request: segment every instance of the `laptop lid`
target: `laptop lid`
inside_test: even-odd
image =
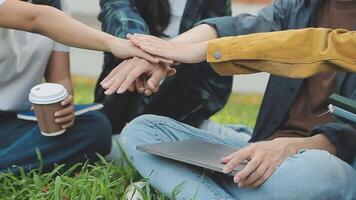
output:
[[[223,171],[224,164],[221,163],[221,158],[227,156],[232,153],[237,151],[239,149],[228,146],[220,144],[216,144],[205,141],[199,140],[182,140],[184,141],[179,141],[159,143],[151,144],[139,145],[135,148],[140,151],[163,157],[182,162],[201,167],[205,168],[222,173]],[[244,167],[246,163],[242,163],[229,174],[234,175],[238,172]]]

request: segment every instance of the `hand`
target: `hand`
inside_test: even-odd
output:
[[[152,83],[150,88],[148,85],[148,78],[145,76],[143,75],[141,76],[132,83],[128,89],[130,92],[134,92],[135,90],[139,93],[148,96],[152,95],[154,93],[158,92],[159,88],[159,82],[161,81],[154,81],[158,83],[155,88],[151,88],[155,86],[151,86],[153,85]],[[161,71],[165,70],[163,68],[159,70]],[[163,76],[162,78],[164,78]]]
[[[132,58],[124,61],[118,66],[114,69],[111,72],[101,83],[102,87],[106,90],[105,93],[106,95],[110,95],[116,92],[117,93],[121,94],[130,89],[132,92],[134,89],[134,83],[139,92],[145,92],[146,95],[150,95],[152,91],[157,91],[159,86],[160,81],[164,79],[167,76],[171,76],[175,74],[176,70],[172,68],[165,64],[159,63],[151,63],[144,59],[138,58]],[[146,93],[146,89],[151,90]]]
[[[114,39],[110,41],[109,47],[112,53],[117,57],[123,59],[135,57],[139,57],[147,60],[153,63],[157,63],[162,62],[167,64],[171,64],[174,62],[163,58],[155,57],[145,52],[134,45],[128,40],[118,38],[114,38]]]
[[[146,52],[150,54],[179,62],[186,63],[198,63],[206,60],[207,42],[197,43],[195,44],[178,42],[168,41],[153,36],[147,35],[136,34],[134,35],[128,34],[128,39],[135,45]]]
[[[242,162],[246,160],[249,161],[244,168],[234,176],[234,182],[238,184],[240,188],[241,187],[252,188],[258,187],[262,184],[273,174],[277,167],[281,165],[287,157],[291,156],[298,153],[299,149],[297,144],[302,144],[304,138],[278,138],[271,141],[267,141],[255,143],[249,145],[243,148],[238,151],[233,153],[228,156],[221,159],[225,165],[223,171],[224,173],[228,174]]]
[[[69,95],[66,99],[61,102],[61,106],[64,108],[59,111],[55,112],[55,123],[60,124],[62,129],[66,129],[72,126],[73,126],[75,118],[75,111],[73,101],[74,99],[72,95]]]

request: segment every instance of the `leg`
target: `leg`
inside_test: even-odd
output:
[[[256,189],[248,189],[238,188],[236,184],[233,183],[231,179],[220,179],[220,181],[225,188],[233,196],[240,199],[253,199],[257,200],[262,199],[290,200],[299,199],[331,200],[338,199],[349,200],[356,199],[356,171],[348,164],[325,151],[317,150],[303,150],[298,154],[291,157],[286,160],[263,185]]]
[[[95,162],[97,159],[96,153],[104,155],[109,153],[111,146],[111,128],[109,123],[105,116],[97,111],[82,115],[76,118],[75,125],[69,129],[62,135],[54,137],[46,137],[41,135],[37,123],[15,119],[8,120],[0,125],[0,136],[7,139],[0,142],[0,171],[5,171],[9,169],[17,173],[17,167],[11,168],[14,166],[21,166],[27,171],[38,168],[40,163],[37,158],[36,149],[39,150],[43,158],[44,170],[47,171],[51,170],[55,164],[62,164],[71,165],[78,162],[84,162],[88,159]]]
[[[196,196],[196,199],[233,199],[208,176],[202,177],[202,170],[177,162],[161,158],[145,153],[136,150],[136,146],[140,144],[154,143],[190,139],[197,139],[206,140],[212,142],[235,146],[238,141],[228,140],[222,139],[220,135],[217,135],[211,132],[203,131],[180,123],[168,118],[149,115],[144,115],[134,120],[123,130],[120,142],[132,163],[142,176],[148,178],[151,185],[172,198],[171,192],[182,182],[183,184],[176,199],[190,199]]]
[[[239,124],[233,125],[221,125],[209,119],[205,120],[199,128],[219,135],[220,138],[224,140],[230,140],[235,141],[237,146],[244,146],[251,139],[252,129],[244,125],[237,125]]]

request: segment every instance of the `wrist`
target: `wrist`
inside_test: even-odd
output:
[[[116,44],[120,39],[121,38],[117,38],[113,36],[108,34],[104,39],[102,42],[104,47],[104,49],[102,49],[106,52],[111,52],[112,54],[115,48],[113,47],[118,44]]]
[[[280,146],[287,155],[294,155],[298,153],[301,149],[303,149],[304,138],[288,137],[283,137],[279,138],[276,138],[271,141],[277,142],[278,146]]]
[[[207,52],[208,42],[202,42],[200,43],[192,44],[193,48],[193,52],[197,52],[196,59],[194,62],[199,63],[197,62],[202,62],[207,60]]]

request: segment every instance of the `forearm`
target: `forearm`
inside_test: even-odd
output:
[[[73,19],[57,9],[47,6],[34,5],[26,2],[12,0],[8,0],[0,7],[0,26],[7,28],[10,28],[39,33],[52,38],[61,43],[81,48],[85,48],[95,50],[110,51],[110,39],[114,37],[91,28]]]
[[[69,59],[69,53],[67,52],[61,52],[53,51],[48,62],[46,69],[45,78],[47,82],[56,83],[63,85],[67,90],[69,94],[73,95],[74,91],[71,79]]]
[[[292,138],[294,146],[297,151],[304,149],[312,149],[325,150],[329,152],[330,154],[337,155],[337,153],[336,146],[330,142],[328,138],[324,135],[322,134],[318,134],[311,137],[301,138]]]
[[[195,43],[203,42],[211,40],[218,38],[218,36],[216,30],[211,26],[206,24],[202,24],[202,25],[197,26],[182,34],[171,40],[175,42]]]
[[[74,90],[73,85],[70,78],[68,76],[67,78],[59,79],[57,79],[53,81],[48,81],[50,82],[57,83],[62,85],[67,89],[68,93],[68,94],[73,95],[74,95]]]
[[[73,19],[61,12],[55,9],[47,7],[46,9],[41,8],[37,6],[37,14],[34,20],[33,32],[45,35],[52,38],[61,43],[81,48],[104,51],[110,51],[109,43],[114,37],[108,34],[99,31],[89,27]]]

